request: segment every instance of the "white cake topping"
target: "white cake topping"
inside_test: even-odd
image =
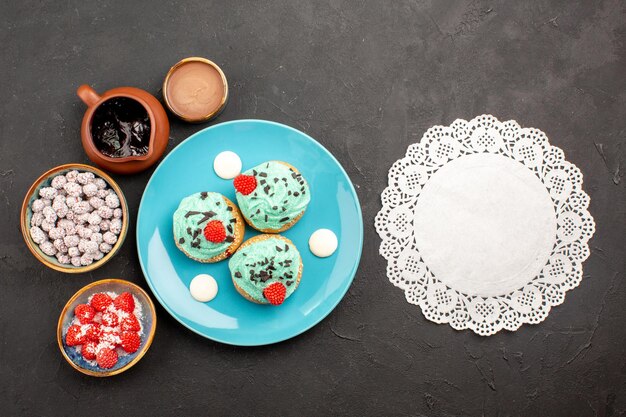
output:
[[[200,274],[195,277],[191,281],[189,289],[191,294],[194,299],[200,302],[207,302],[212,300],[217,294],[218,290],[218,286],[216,281],[211,275],[205,274]]]
[[[331,230],[327,229],[319,229],[310,236],[309,242],[309,248],[313,254],[319,257],[327,257],[332,255],[336,250],[338,246],[338,241],[336,235]]]
[[[239,156],[235,153],[231,151],[224,151],[217,155],[214,161],[214,169],[216,173],[220,178],[227,179],[232,179],[241,173],[242,166],[242,162]]]

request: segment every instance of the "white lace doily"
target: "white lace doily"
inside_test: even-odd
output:
[[[387,274],[392,283],[404,290],[407,301],[420,306],[425,316],[436,323],[448,323],[457,330],[468,328],[481,335],[491,335],[502,329],[516,330],[524,323],[538,323],[544,320],[552,307],[563,302],[566,291],[577,286],[582,279],[582,263],[589,255],[588,241],[595,231],[595,224],[588,211],[589,197],[582,189],[582,174],[576,166],[566,161],[561,149],[550,145],[545,134],[536,128],[522,128],[514,121],[501,122],[491,115],[483,115],[469,121],[457,120],[449,126],[434,126],[427,131],[420,142],[409,146],[406,155],[392,166],[388,175],[388,186],[381,195],[383,207],[376,216],[375,225],[381,239],[380,254],[388,261]]]

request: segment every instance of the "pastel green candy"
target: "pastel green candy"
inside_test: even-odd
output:
[[[271,235],[260,235],[261,238],[247,245],[244,243],[229,261],[229,267],[234,283],[254,300],[264,304],[268,303],[263,294],[263,290],[269,285],[275,282],[280,282],[286,287],[286,299],[293,293],[298,285],[298,278],[301,262],[301,257],[295,245],[277,236]]]
[[[234,219],[233,215],[221,194],[212,192],[199,192],[184,198],[179,205],[173,216],[173,223],[174,237],[177,244],[191,257],[202,260],[210,259],[224,252],[232,243],[231,237],[227,236],[227,240],[219,243],[214,243],[207,240],[203,233],[206,224],[212,220],[220,220],[226,227]]]
[[[289,166],[277,161],[268,161],[244,172],[244,175],[254,176],[257,182],[256,190],[247,195],[236,192],[237,202],[242,213],[257,229],[264,230],[268,229],[279,230],[305,211],[310,201],[310,193],[308,184],[301,174],[297,173]]]

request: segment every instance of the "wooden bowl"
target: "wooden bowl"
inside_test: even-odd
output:
[[[35,257],[43,264],[55,270],[67,273],[81,273],[94,270],[103,265],[113,257],[121,247],[126,236],[129,223],[129,215],[127,203],[123,193],[121,189],[113,179],[100,169],[87,165],[85,164],[69,164],[61,165],[51,169],[43,174],[32,184],[25,197],[21,209],[20,224],[23,236],[28,248]],[[72,170],[77,170],[81,172],[91,172],[106,181],[109,186],[115,191],[119,198],[122,211],[122,229],[117,241],[110,251],[102,259],[95,261],[90,265],[77,267],[70,264],[62,264],[53,256],[49,256],[43,253],[39,247],[32,239],[30,233],[30,223],[32,215],[31,204],[38,196],[39,190],[43,187],[50,186],[51,178],[57,175],[62,174]]]
[[[78,371],[87,375],[98,377],[106,377],[119,374],[131,368],[145,355],[153,340],[156,328],[157,321],[155,307],[149,296],[142,288],[131,282],[119,279],[104,279],[90,284],[82,288],[68,300],[60,315],[57,326],[57,342],[62,355],[71,366]],[[74,309],[79,304],[87,303],[88,298],[93,294],[100,292],[115,292],[119,294],[123,292],[130,292],[141,306],[143,315],[139,320],[143,329],[140,348],[134,353],[120,357],[117,364],[111,369],[103,369],[88,363],[75,348],[65,345],[65,334],[74,317]]]

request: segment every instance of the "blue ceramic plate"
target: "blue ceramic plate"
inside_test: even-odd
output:
[[[349,178],[336,159],[314,139],[293,128],[273,122],[257,120],[239,120],[209,127],[191,136],[172,151],[159,165],[147,185],[142,198],[137,219],[137,240],[139,259],[146,279],[156,298],[171,315],[194,332],[216,341],[236,345],[261,345],[279,342],[300,334],[318,323],[333,310],[346,293],[356,272],[361,255],[363,236],[362,216],[357,196]],[[236,202],[232,181],[220,179],[213,171],[213,162],[216,155],[225,150],[233,151],[241,157],[244,170],[268,160],[282,160],[297,167],[310,184],[311,201],[305,214],[297,224],[282,234],[295,243],[302,255],[304,267],[300,285],[291,297],[278,307],[253,304],[239,295],[232,284],[227,261],[211,264],[202,264],[189,259],[176,247],[173,237],[172,216],[182,198],[198,191],[216,191]],[[328,228],[335,232],[339,241],[338,250],[330,257],[322,259],[314,256],[308,248],[308,238],[318,228]],[[201,273],[211,274],[217,280],[219,288],[217,297],[209,303],[196,302],[190,295],[188,287],[193,277]],[[246,239],[259,233],[247,227]]]

